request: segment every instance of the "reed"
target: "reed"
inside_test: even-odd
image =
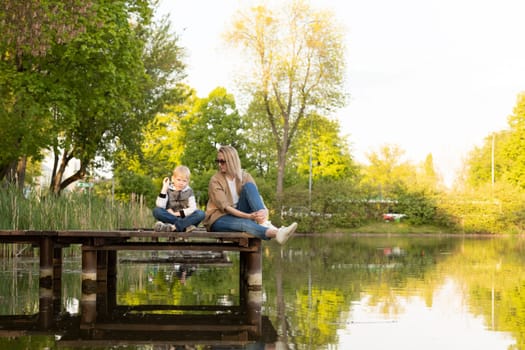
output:
[[[32,193],[24,195],[14,187],[5,187],[0,189],[0,229],[27,230],[112,230],[124,228],[139,228],[152,227],[154,221],[150,210],[146,205],[143,196],[131,196],[130,202],[123,202],[108,198],[98,196],[91,193],[65,192],[60,196],[50,195],[42,196]],[[26,249],[19,245],[7,244],[0,244],[0,256],[13,256]]]
[[[41,196],[35,194],[23,195],[15,189],[9,188],[0,190],[0,228],[7,229],[63,230],[68,229],[83,229],[112,230],[122,228],[132,228],[151,227],[153,219],[150,210],[146,205],[143,196],[132,196],[129,202],[116,201],[112,198],[106,198],[88,193],[65,192],[60,196],[51,195]]]

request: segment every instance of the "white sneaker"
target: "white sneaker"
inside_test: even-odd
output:
[[[164,223],[160,221],[159,221],[157,222],[156,222],[154,227],[154,231],[159,232],[172,232],[176,231],[176,226],[172,224]]]
[[[154,231],[158,232],[162,232],[164,227],[164,223],[160,221],[157,221],[154,226]]]
[[[297,227],[297,222],[296,224],[295,222],[290,225],[286,227],[280,227],[278,231],[276,237],[277,242],[281,244],[282,245],[292,236],[295,231]]]
[[[278,228],[271,223],[272,222],[268,220],[264,222],[259,225],[266,227],[267,228],[275,229],[277,230]]]

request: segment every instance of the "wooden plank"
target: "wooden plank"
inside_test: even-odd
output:
[[[106,250],[110,250],[146,251],[150,250],[154,251],[167,250],[181,250],[204,251],[229,251],[252,252],[256,251],[257,247],[245,247],[230,243],[206,243],[184,242],[180,243],[172,242],[161,243],[155,242],[128,242],[120,244],[110,244],[93,246],[85,245],[82,246],[82,250],[96,250],[101,251]]]
[[[52,237],[58,235],[58,231],[54,230],[0,230],[0,237],[21,236],[35,237],[48,236]]]
[[[143,332],[147,333],[150,338],[152,333],[181,331],[188,332],[231,332],[254,331],[256,330],[253,325],[243,324],[212,324],[214,323],[206,324],[178,324],[174,323],[170,324],[152,324],[151,322],[137,323],[126,323],[118,320],[113,323],[105,323],[97,322],[92,325],[83,326],[81,323],[80,329],[94,329],[98,331],[102,330],[107,331]]]
[[[45,237],[56,238],[56,242],[62,242],[67,244],[76,243],[80,244],[85,239],[109,238],[126,240],[127,239],[154,238],[163,238],[175,240],[180,239],[206,239],[230,241],[235,241],[247,246],[250,239],[258,239],[244,232],[208,232],[203,229],[198,229],[191,232],[160,232],[141,230],[109,230],[105,231],[95,230],[61,230],[57,231],[35,230],[0,230],[0,242],[5,243],[25,242],[38,243],[40,238]]]
[[[166,348],[167,343],[172,347],[178,346],[185,347],[193,345],[207,347],[227,348],[238,347],[243,348],[255,342],[252,340],[218,339],[210,339],[201,337],[197,340],[193,339],[187,339],[183,334],[175,333],[170,336],[165,336],[158,340],[156,338],[148,337],[144,337],[144,340],[131,340],[124,337],[118,341],[115,337],[104,339],[79,340],[62,338],[56,342],[59,349],[61,348],[94,347],[124,347],[146,345],[149,347],[153,346],[157,346],[160,348]],[[245,338],[240,336],[239,336],[239,338]]]
[[[52,238],[56,237],[58,233],[55,231],[46,231],[24,230],[0,230],[0,243],[10,244],[15,243],[23,243],[28,244],[39,245],[42,238]]]
[[[161,258],[154,257],[146,258],[125,258],[120,260],[119,263],[124,264],[139,264],[143,263],[164,264],[183,264],[204,266],[208,265],[216,267],[223,267],[232,266],[233,264],[230,260],[225,257],[193,257],[190,255],[184,255],[184,256]]]
[[[127,315],[131,312],[163,311],[196,311],[203,312],[201,311],[212,312],[221,312],[223,313],[228,312],[232,314],[238,313],[242,310],[240,306],[211,305],[162,305],[153,304],[149,305],[117,305],[112,309],[116,314]],[[121,317],[127,317],[126,315]],[[180,318],[180,315],[177,316]]]
[[[185,238],[206,238],[227,239],[254,238],[254,237],[244,232],[209,232],[202,230],[197,230],[190,232],[161,232],[137,230],[132,231],[114,230],[103,231],[91,230],[63,230],[56,233],[60,237],[87,237],[92,238],[96,237],[129,238],[141,238],[164,237],[166,238],[171,237],[178,238],[176,237]],[[0,231],[0,236],[3,234]]]

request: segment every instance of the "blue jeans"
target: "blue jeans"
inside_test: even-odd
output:
[[[211,230],[217,232],[224,232],[233,231],[246,232],[264,240],[270,239],[265,234],[268,228],[258,224],[254,221],[250,219],[241,218],[228,214],[221,217],[214,222],[211,227]],[[246,183],[243,187],[239,196],[239,201],[237,207],[238,210],[247,213],[251,213],[265,208],[265,206],[255,184],[251,183]]]
[[[155,207],[153,210],[153,215],[156,219],[165,223],[174,224],[178,232],[184,232],[185,228],[191,225],[197,226],[205,217],[205,213],[201,210],[197,209],[190,215],[184,218],[173,215],[163,208]]]

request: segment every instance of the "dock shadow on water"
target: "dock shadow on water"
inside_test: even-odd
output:
[[[525,349],[525,269],[525,244],[520,238],[434,235],[317,235],[296,237],[283,248],[274,242],[263,242],[263,282],[261,291],[245,291],[239,281],[239,254],[201,252],[197,255],[180,252],[120,252],[118,256],[118,273],[115,279],[97,286],[96,302],[91,305],[81,303],[80,258],[64,258],[61,285],[53,298],[43,298],[39,289],[39,259],[20,258],[0,260],[0,349],[128,349],[144,350],[207,349],[509,349]],[[51,300],[52,305],[47,305],[41,300]]]

